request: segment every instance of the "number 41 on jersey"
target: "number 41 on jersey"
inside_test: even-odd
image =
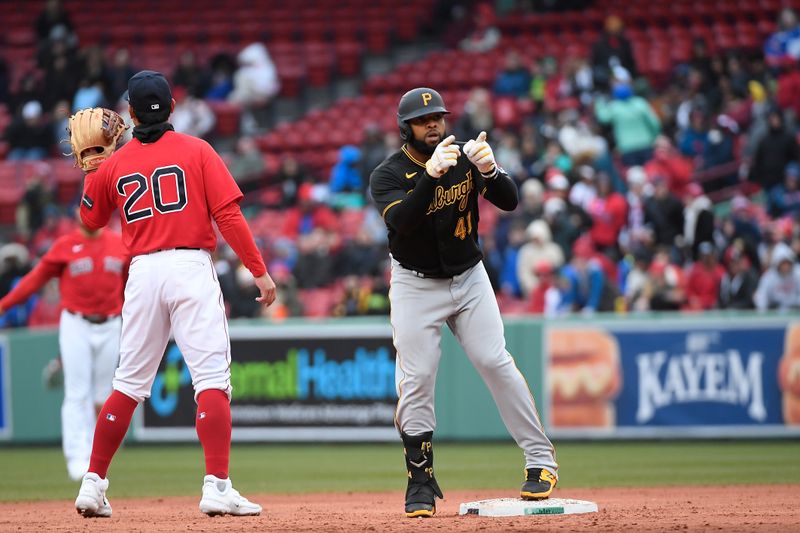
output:
[[[472,233],[472,227],[471,214],[469,211],[465,217],[459,217],[455,228],[454,235],[459,239],[463,240]]]

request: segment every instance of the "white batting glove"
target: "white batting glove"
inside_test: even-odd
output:
[[[455,135],[450,135],[438,144],[429,160],[426,163],[426,172],[433,178],[439,178],[451,168],[457,164],[457,160],[460,155],[460,148],[456,145],[451,144],[455,141]]]
[[[478,169],[484,175],[490,175],[496,170],[496,164],[492,148],[486,141],[486,132],[482,130],[475,140],[469,140],[464,146],[464,153],[468,158]]]

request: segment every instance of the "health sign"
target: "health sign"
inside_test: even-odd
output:
[[[232,394],[231,409],[234,440],[387,440],[396,438],[393,420],[396,401],[395,377],[395,356],[390,330],[385,324],[354,329],[299,327],[240,328],[231,330],[231,376]],[[190,374],[178,346],[170,342],[153,385],[151,396],[145,403],[142,419],[137,427],[137,437],[144,440],[195,440],[194,420],[196,407]]]

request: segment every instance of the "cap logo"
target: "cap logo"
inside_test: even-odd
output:
[[[156,110],[160,109],[160,104],[156,103],[155,104],[151,104],[151,110]]]
[[[421,94],[424,106],[427,106],[429,101],[432,99],[432,94],[428,92],[426,92]]]

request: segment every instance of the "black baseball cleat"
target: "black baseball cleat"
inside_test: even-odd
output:
[[[419,436],[409,436],[402,433],[408,479],[405,501],[405,510],[406,516],[411,518],[424,517],[431,517],[436,513],[435,497],[443,498],[442,492],[433,474],[432,431]]]
[[[521,489],[520,497],[525,500],[540,500],[548,498],[552,492],[557,482],[557,478],[552,473],[545,469],[541,468],[528,468],[526,471],[526,480]]]
[[[409,503],[409,491],[407,490],[405,509],[406,516],[410,518],[424,517],[425,518],[432,517],[436,511],[435,503],[424,503],[420,502],[414,503]],[[412,498],[422,497],[430,502],[434,502],[434,495],[432,491],[429,495],[419,495],[421,494],[411,495]]]

